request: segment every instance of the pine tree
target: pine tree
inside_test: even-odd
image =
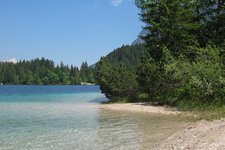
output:
[[[197,28],[197,24],[192,22],[194,16],[188,4],[188,1],[172,0],[137,0],[136,2],[138,6],[141,10],[141,14],[140,14],[142,21],[146,23],[145,29],[150,33],[142,37],[145,41],[150,53],[151,57],[157,61],[161,60],[162,54],[162,48],[167,47],[172,54],[172,55],[177,56],[182,55],[180,54],[188,55],[193,52],[190,52],[190,48],[195,44],[195,38],[193,34],[189,32]]]

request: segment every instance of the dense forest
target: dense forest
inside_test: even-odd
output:
[[[116,49],[111,52],[106,56],[101,58],[102,59],[106,60],[111,63],[115,65],[124,64],[126,67],[127,68],[133,71],[136,71],[138,66],[139,63],[140,65],[140,60],[139,58],[143,55],[144,55],[147,50],[144,44],[138,44],[136,45],[124,45],[119,48]]]
[[[95,82],[94,78],[93,69],[88,66],[87,62],[83,62],[80,68],[73,66],[64,65],[62,62],[60,65],[55,66],[54,62],[50,60],[42,58],[43,59],[36,59],[29,61],[20,61],[16,63],[4,62],[0,62],[0,83],[5,84],[22,84],[49,85],[74,85],[86,83],[93,83]]]
[[[106,56],[101,58],[101,60],[97,63],[95,68],[96,72],[95,77],[103,92],[104,94],[105,92],[106,97],[112,100],[119,98],[120,100],[124,98],[128,95],[129,92],[133,96],[136,94],[134,86],[137,86],[137,83],[132,81],[135,81],[135,74],[137,70],[140,63],[140,59],[139,58],[147,52],[145,45],[141,44],[138,44],[134,45],[126,45],[116,49],[110,53]],[[109,92],[106,91],[109,90],[113,90],[113,93]],[[122,84],[119,82],[123,82]],[[99,74],[102,73],[104,74]],[[120,93],[119,95],[117,94]]]
[[[104,57],[97,63],[95,73],[97,82],[100,86],[103,93],[109,98],[111,102],[124,101],[146,101],[156,104],[177,106],[183,109],[189,109],[204,108],[204,106],[216,106],[220,107],[225,105],[225,24],[225,0],[159,0],[135,0],[136,4],[140,11],[140,18],[147,25],[143,28],[149,33],[140,37],[145,41],[144,47],[138,50],[133,54],[129,54],[129,57],[120,61],[124,53],[129,53],[128,50],[119,50],[112,52],[111,56]],[[127,49],[132,48],[128,46],[124,46],[120,49]],[[132,66],[138,66],[135,70]],[[119,60],[119,64],[114,62]]]

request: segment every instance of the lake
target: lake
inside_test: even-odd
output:
[[[74,150],[74,149],[81,150],[121,150],[119,149],[127,150],[150,149],[157,146],[157,144],[185,126],[185,119],[180,117],[146,113],[134,113],[123,111],[107,110],[99,108],[99,102],[106,100],[105,96],[100,92],[99,86],[0,86],[0,150],[23,150],[27,149],[44,150],[55,150],[59,149]]]

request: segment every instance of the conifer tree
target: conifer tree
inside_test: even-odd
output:
[[[149,48],[149,52],[152,58],[159,62],[162,56],[162,48],[167,47],[172,54],[172,55],[177,56],[181,54],[188,55],[193,52],[190,52],[190,47],[195,46],[195,38],[193,34],[189,32],[197,28],[197,24],[192,22],[194,16],[188,4],[188,1],[184,0],[183,1],[177,0],[137,0],[136,2],[138,6],[141,10],[141,14],[140,14],[142,21],[146,23],[145,29],[150,33],[142,37],[146,42],[147,47]]]

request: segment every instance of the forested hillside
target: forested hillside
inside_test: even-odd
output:
[[[17,63],[4,62],[0,62],[0,83],[7,84],[25,84],[46,85],[61,85],[59,84],[68,85],[81,84],[81,82],[85,82],[94,83],[93,69],[89,68],[87,62],[83,62],[80,69],[78,67],[65,65],[62,63],[59,65],[55,66],[54,62],[50,60],[42,58],[43,59],[36,59],[29,61],[21,61]]]
[[[145,46],[142,50],[134,51],[118,50],[113,52],[106,57],[102,58],[96,67],[96,79],[99,84],[102,91],[111,101],[146,101],[158,104],[177,106],[184,109],[207,108],[213,108],[210,106],[223,107],[225,104],[225,51],[225,0],[213,0],[207,1],[195,0],[191,1],[187,0],[159,0],[135,0],[136,4],[140,11],[140,18],[147,25],[143,28],[148,33],[141,37],[145,42]],[[126,54],[126,59],[121,59],[125,51],[133,54]],[[132,68],[136,63],[137,69]],[[126,49],[124,46],[120,49]],[[145,51],[144,55],[140,53]]]
[[[124,45],[121,47],[116,49],[108,54],[107,56],[103,57],[102,58],[116,65],[123,64],[128,68],[134,71],[136,71],[139,63],[140,63],[140,59],[139,59],[147,50],[144,44],[137,44],[135,45]]]

